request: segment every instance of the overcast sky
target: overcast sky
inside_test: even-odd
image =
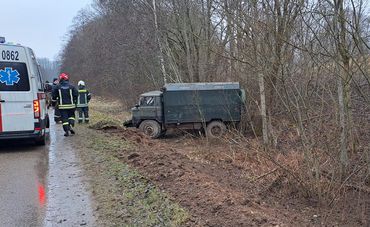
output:
[[[0,36],[4,36],[7,42],[19,43],[30,47],[34,50],[37,57],[46,57],[52,59],[56,57],[65,41],[65,35],[72,24],[73,19],[81,9],[87,7],[93,0],[0,0],[1,9],[0,24]]]

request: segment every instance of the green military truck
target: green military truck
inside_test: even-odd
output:
[[[245,92],[240,87],[239,83],[232,82],[228,83],[173,83],[167,84],[159,91],[148,92],[141,95],[139,102],[132,110],[132,119],[123,124],[127,127],[136,127],[152,138],[157,138],[164,134],[170,128],[193,129],[204,129],[208,137],[213,138],[217,138],[225,133],[227,125],[240,122],[245,98]]]

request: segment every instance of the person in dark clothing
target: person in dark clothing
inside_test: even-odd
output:
[[[91,98],[91,95],[87,89],[84,81],[79,81],[78,84],[78,92],[79,92],[77,104],[77,109],[79,113],[78,122],[79,123],[83,123],[81,122],[85,121],[85,123],[89,123],[89,109],[88,104]]]
[[[74,86],[69,83],[69,77],[66,73],[61,73],[59,77],[59,84],[53,89],[52,94],[52,98],[53,102],[58,104],[63,124],[63,128],[65,132],[64,136],[69,136],[69,133],[75,134],[74,128],[75,118],[75,112],[78,95],[78,91]]]
[[[44,84],[44,90],[46,97],[46,103],[48,110],[51,105],[51,98],[52,86],[47,79]]]
[[[52,89],[52,86],[48,80],[46,80],[44,84],[44,91],[48,93],[51,93]]]
[[[58,105],[57,103],[52,104],[54,107],[54,119],[55,123],[59,124],[62,120],[61,119],[61,115],[59,110]],[[59,83],[59,82],[58,78],[54,78],[53,80],[52,87],[52,92],[55,88]]]

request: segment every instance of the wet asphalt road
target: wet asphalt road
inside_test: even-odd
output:
[[[62,132],[60,125],[51,125],[50,136],[50,140],[47,146],[41,147],[36,146],[29,142],[25,141],[0,141],[0,227],[15,226],[19,227],[28,226],[95,226],[95,218],[93,213],[92,202],[90,195],[87,189],[87,183],[82,171],[79,160],[76,156],[73,146],[70,142],[69,138],[64,138]]]
[[[39,226],[42,222],[41,218],[43,218],[45,202],[45,189],[46,171],[48,159],[46,150],[42,148],[37,148],[27,143],[18,141],[17,143],[14,142],[5,144],[1,141],[0,150],[0,226]]]

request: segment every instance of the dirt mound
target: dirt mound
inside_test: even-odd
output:
[[[127,128],[123,127],[116,122],[115,121],[107,120],[101,120],[89,126],[89,128],[96,130],[102,131],[106,133],[109,133],[114,134],[118,136],[122,139],[141,146],[144,145],[150,146],[153,144],[153,140],[151,139],[143,133],[138,130],[134,128]]]
[[[129,141],[136,144],[140,146],[145,145],[149,146],[153,144],[152,139],[143,133],[136,129],[130,128],[125,128],[119,132],[119,136],[124,140]]]
[[[120,129],[122,128],[117,122],[109,120],[102,120],[90,125],[89,124],[89,128],[97,130],[104,130],[108,131]]]

